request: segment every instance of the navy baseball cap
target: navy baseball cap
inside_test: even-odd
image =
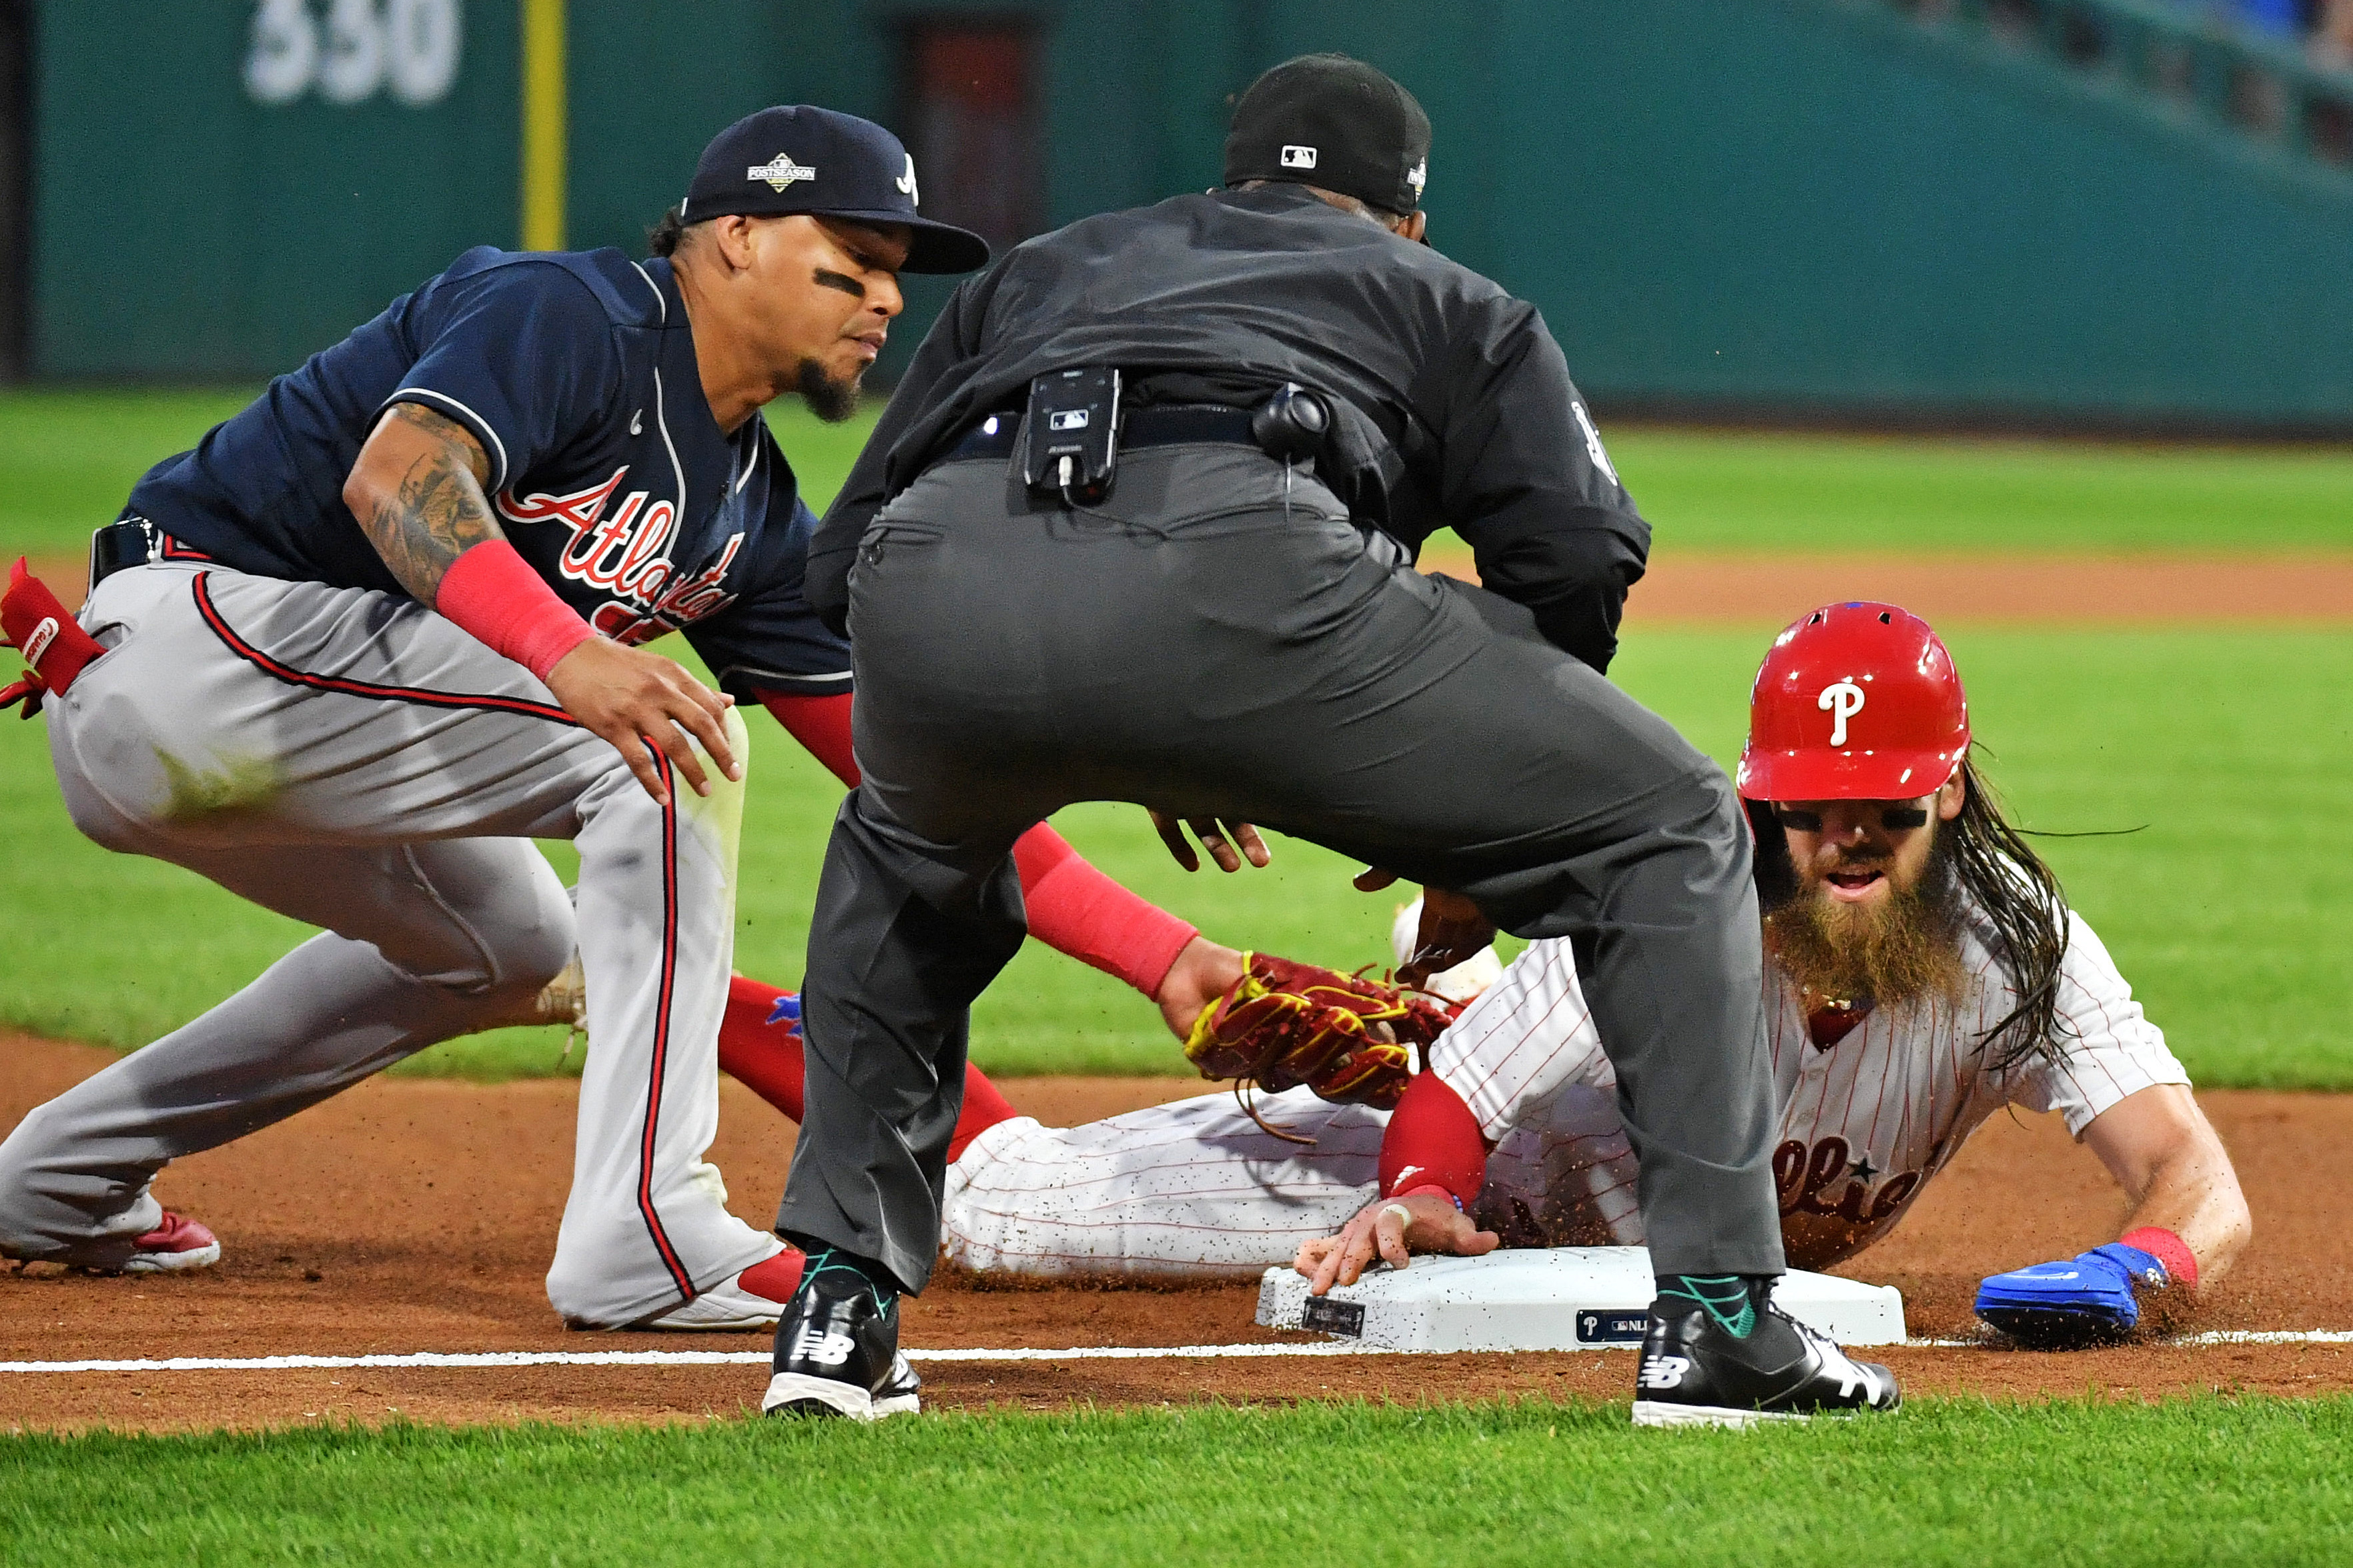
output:
[[[898,224],[913,230],[910,251],[902,270],[913,273],[959,273],[979,268],[990,259],[987,243],[975,233],[919,216],[916,172],[912,155],[891,132],[869,121],[813,105],[768,107],[738,121],[716,135],[704,150],[681,209],[681,222],[691,224],[723,216],[814,215],[872,224]]]

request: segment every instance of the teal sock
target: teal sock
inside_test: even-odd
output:
[[[1717,1325],[1736,1338],[1746,1338],[1752,1332],[1758,1320],[1747,1277],[1736,1275],[1663,1275],[1656,1278],[1659,1296],[1688,1299],[1699,1304]]]
[[[818,1275],[828,1272],[854,1274],[872,1290],[877,1304],[887,1311],[899,1294],[895,1279],[878,1279],[877,1275],[882,1272],[878,1266],[839,1248],[820,1246],[802,1247],[807,1256],[800,1288],[805,1290]]]

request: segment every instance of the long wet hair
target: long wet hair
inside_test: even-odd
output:
[[[2058,879],[2021,832],[2005,820],[1999,800],[1974,765],[1975,745],[1962,762],[1963,805],[1955,820],[1936,823],[1928,877],[1949,879],[1944,891],[1957,892],[1981,920],[1993,958],[2009,980],[2018,1003],[1985,1037],[1986,1051],[1998,1068],[2008,1069],[2050,1049],[2060,1023],[2057,1010],[2061,967],[2068,941],[2067,906]],[[1756,837],[1756,878],[1761,908],[1768,913],[1797,895],[1799,882],[1785,840],[1767,802],[1744,801]]]

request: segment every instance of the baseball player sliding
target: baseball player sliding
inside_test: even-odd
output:
[[[1993,1276],[1977,1299],[1986,1320],[2033,1343],[2069,1344],[2132,1329],[2148,1291],[2190,1292],[2224,1273],[2248,1240],[2250,1218],[2226,1153],[2192,1099],[2186,1076],[2086,921],[2065,907],[2053,877],[2002,815],[1970,761],[1965,692],[1945,648],[1926,624],[1894,606],[1859,603],[1817,610],[1778,637],[1758,675],[1739,782],[1758,835],[1770,1045],[1780,1132],[1774,1162],[1786,1247],[1793,1265],[1823,1268],[1885,1236],[1978,1125],[2005,1104],[2060,1112],[2131,1196],[2119,1236],[2072,1260]],[[1638,1164],[1567,941],[1533,942],[1436,1042],[1392,1113],[1295,1088],[1245,1106],[1221,1092],[1060,1131],[1019,1115],[974,1070],[953,1147],[943,1238],[947,1257],[970,1268],[1043,1276],[1245,1277],[1290,1260],[1321,1289],[1353,1281],[1376,1257],[1404,1268],[1409,1249],[1476,1254],[1501,1245],[1632,1245],[1645,1239],[1633,1194]],[[794,999],[739,978],[725,1026],[737,1072],[791,1116],[799,1114]]]
[[[33,1111],[0,1146],[0,1252],[103,1270],[174,1271],[216,1262],[220,1245],[205,1225],[162,1209],[149,1187],[164,1163],[289,1116],[428,1045],[522,1012],[578,947],[595,1031],[582,1089],[575,1173],[546,1288],[555,1309],[577,1327],[705,1328],[771,1324],[800,1279],[801,1256],[729,1214],[705,1152],[717,1125],[715,1047],[731,965],[744,731],[730,705],[754,697],[832,766],[849,766],[849,651],[802,602],[801,568],[814,521],[758,409],[794,392],[827,418],[846,417],[902,304],[897,273],[971,269],[987,255],[977,237],[918,216],[912,159],[881,126],[807,107],[761,110],[716,137],[643,264],[616,250],[527,255],[475,249],[143,479],[93,552],[93,588],[79,623],[19,567],[0,615],[35,673],[13,690],[46,712],[55,768],[75,824],[104,846],[186,865],[246,898],[324,929],[224,1004]],[[1041,828],[1018,851],[1036,931],[1190,1017],[1239,972],[1239,957],[1117,888]],[[682,629],[728,694],[636,645]],[[576,906],[528,839],[572,837],[582,854]]]

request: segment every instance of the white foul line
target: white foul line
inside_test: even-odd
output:
[[[772,1361],[771,1352],[673,1351],[421,1352],[335,1356],[298,1354],[238,1358],[181,1357],[148,1359],[0,1362],[0,1373],[113,1373],[575,1366],[766,1365]],[[1075,1347],[1061,1349],[913,1349],[904,1352],[912,1363],[1033,1363],[1085,1360],[1215,1359],[1421,1353],[1342,1341],[1325,1343],[1200,1344],[1166,1347]],[[2149,1348],[2297,1343],[2353,1344],[2353,1331],[2218,1331],[2153,1342]],[[1902,1348],[1986,1348],[1987,1342],[1969,1340],[1913,1340]]]
[[[335,1356],[297,1354],[239,1358],[176,1357],[153,1359],[0,1362],[0,1373],[437,1368],[487,1368],[546,1365],[593,1366],[769,1365],[771,1352],[661,1351],[424,1352]],[[1349,1342],[1324,1343],[1259,1343],[1163,1347],[1082,1347],[1065,1349],[912,1349],[904,1352],[912,1363],[991,1363],[1052,1362],[1077,1359],[1234,1358],[1401,1353]]]

